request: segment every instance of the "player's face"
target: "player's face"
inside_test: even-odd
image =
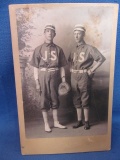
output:
[[[78,43],[82,41],[84,36],[84,32],[82,31],[74,31],[74,37],[76,42]]]
[[[54,30],[50,29],[46,29],[44,33],[46,41],[47,40],[48,41],[52,41],[55,36],[56,35]]]

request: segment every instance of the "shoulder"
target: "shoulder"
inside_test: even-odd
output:
[[[64,53],[62,48],[59,46],[55,44],[54,43],[54,47],[56,47],[58,52],[60,53]]]
[[[95,47],[89,44],[85,44],[85,47],[89,49],[94,49]]]
[[[93,56],[95,60],[99,61],[103,61],[101,62],[105,61],[106,58],[105,58],[101,52],[102,51],[98,51],[100,50],[96,47],[91,45],[88,45],[88,46],[90,50],[89,50],[91,55]]]
[[[87,47],[91,49],[95,49],[98,50],[97,47],[94,46],[89,44],[86,44]]]
[[[33,50],[38,51],[39,51],[43,45],[44,44],[42,44],[38,46]]]
[[[53,45],[60,50],[61,50],[63,49],[59,46],[55,44]]]
[[[91,52],[100,52],[97,48],[97,47],[87,44],[85,44],[85,45],[88,51],[89,50]]]
[[[37,46],[34,50],[33,54],[37,56],[38,56],[43,45],[42,43],[41,45]]]

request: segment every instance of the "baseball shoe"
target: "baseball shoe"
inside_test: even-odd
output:
[[[86,121],[84,125],[84,129],[86,130],[90,129],[89,121]]]
[[[49,133],[50,132],[52,131],[49,126],[49,124],[45,124],[45,131]]]
[[[54,122],[54,127],[57,128],[63,129],[67,129],[67,127],[62,125],[57,121],[58,122]]]
[[[83,124],[82,119],[80,122],[79,120],[77,124],[72,127],[75,129],[76,129],[82,126],[83,126]]]

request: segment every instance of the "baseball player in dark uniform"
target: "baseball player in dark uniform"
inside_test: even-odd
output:
[[[79,24],[74,26],[74,37],[77,44],[73,49],[70,54],[68,60],[70,63],[71,67],[70,72],[71,70],[71,84],[73,96],[73,101],[75,108],[76,106],[77,114],[78,123],[74,125],[73,128],[77,128],[83,126],[82,117],[82,108],[83,110],[85,121],[84,128],[85,130],[90,129],[89,118],[90,97],[91,82],[92,78],[92,77],[97,68],[105,61],[105,57],[98,51],[98,49],[90,45],[86,44],[84,40],[85,32],[86,31],[85,27]],[[92,64],[95,62],[96,62],[94,65]]]
[[[57,112],[59,107],[58,92],[58,88],[59,84],[58,80],[60,75],[62,79],[62,82],[65,82],[65,72],[64,67],[67,63],[63,50],[60,47],[53,43],[53,40],[56,35],[55,26],[51,24],[49,24],[45,26],[44,32],[45,42],[41,45],[37,47],[34,51],[31,62],[30,63],[34,68],[34,76],[36,84],[36,88],[40,93],[41,98],[40,102],[40,106],[42,111],[43,118],[45,126],[45,131],[47,132],[51,132],[51,129],[48,122],[48,114],[47,112],[51,107],[52,109],[54,123],[54,127],[65,129],[67,127],[62,125],[61,125],[58,120]]]

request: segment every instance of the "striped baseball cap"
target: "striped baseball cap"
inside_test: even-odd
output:
[[[75,24],[74,31],[84,31],[85,33],[86,30],[84,26],[80,24],[77,24],[76,26]]]
[[[46,24],[44,31],[46,29],[51,29],[55,31],[55,26],[52,24]]]

